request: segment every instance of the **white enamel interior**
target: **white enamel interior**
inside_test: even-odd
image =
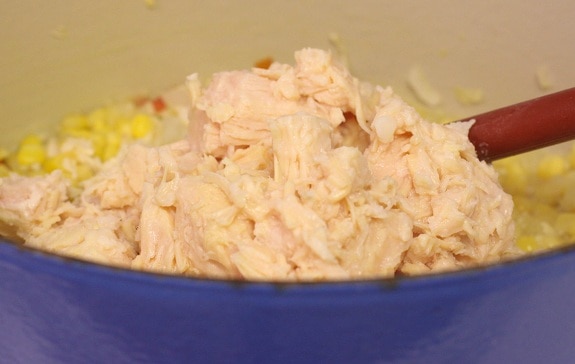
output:
[[[405,80],[409,68],[419,64],[443,97],[442,107],[455,115],[464,116],[575,85],[575,27],[573,21],[575,2],[567,1],[544,2],[535,0],[481,1],[457,0],[384,0],[242,1],[103,0],[49,1],[20,0],[0,2],[0,102],[3,118],[0,124],[0,146],[9,146],[26,133],[46,130],[68,112],[86,110],[99,104],[149,90],[160,90],[181,82],[187,74],[197,72],[206,77],[218,70],[250,67],[258,59],[267,56],[291,63],[293,51],[306,46],[336,49],[329,38],[338,37],[348,56],[350,67],[357,76],[375,83],[392,85],[399,93],[410,99]],[[476,106],[460,106],[452,93],[455,87],[482,88],[486,101]],[[551,90],[542,90],[535,79],[538,67],[546,67],[554,79]]]

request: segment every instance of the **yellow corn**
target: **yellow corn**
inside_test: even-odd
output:
[[[568,163],[565,158],[559,155],[549,155],[542,159],[538,166],[537,173],[540,178],[547,179],[553,177],[559,176],[563,174],[567,171],[569,167]]]
[[[87,115],[88,122],[91,129],[95,131],[105,131],[107,127],[108,122],[110,118],[110,113],[107,108],[98,108]]]
[[[45,147],[42,140],[39,136],[35,135],[29,135],[28,137],[24,138],[20,144],[16,155],[16,159],[17,163],[23,166],[28,166],[34,164],[42,164],[46,157],[46,152]]]
[[[102,152],[101,158],[104,162],[116,156],[121,146],[122,141],[121,136],[118,132],[110,132],[105,135],[106,140],[104,148]]]
[[[103,134],[99,133],[92,132],[87,139],[90,141],[93,149],[94,155],[101,159],[105,146],[105,137]]]
[[[143,138],[149,134],[153,131],[153,123],[152,119],[148,116],[144,114],[136,114],[131,120],[131,133],[134,138],[139,139]]]
[[[558,236],[554,235],[539,235],[537,241],[537,245],[538,243],[537,249],[539,250],[544,249],[548,249],[558,247],[562,245],[562,243]]]
[[[10,172],[14,172],[25,175],[33,175],[52,172],[57,169],[62,170],[65,176],[76,182],[82,181],[96,173],[94,169],[100,163],[85,163],[85,158],[95,158],[105,162],[116,156],[123,143],[139,140],[149,143],[154,139],[150,137],[155,131],[155,115],[148,109],[139,109],[133,104],[120,104],[107,107],[101,107],[87,113],[81,113],[71,114],[63,118],[58,125],[58,133],[52,138],[45,140],[36,135],[29,135],[21,141],[15,151],[11,152],[0,148],[0,177],[7,176]],[[92,156],[83,154],[81,161],[77,153],[70,150],[70,145],[74,151],[74,140],[78,140],[79,146],[87,142],[92,146],[93,152]]]
[[[558,232],[566,235],[567,239],[571,239],[575,243],[575,212],[570,212],[566,213],[559,213],[554,224],[555,228]]]
[[[89,124],[88,118],[84,115],[79,114],[75,114],[66,117],[62,120],[59,126],[61,131],[65,133],[69,132],[80,131],[88,130]]]
[[[494,162],[494,166],[499,170],[501,184],[507,187],[506,191],[514,195],[523,193],[529,185],[528,177],[528,173],[517,158],[518,157],[510,157],[505,159]]]
[[[62,167],[61,160],[61,155],[58,155],[58,156],[47,158],[43,164],[43,169],[48,173],[49,173],[53,171]]]
[[[115,130],[123,137],[125,137],[130,138],[132,134],[132,124],[131,126],[132,120],[126,117],[122,117],[117,120]]]
[[[93,171],[89,166],[83,164],[79,164],[76,166],[76,170],[75,181],[80,182],[85,180],[93,176],[94,172]]]
[[[457,101],[464,105],[476,105],[482,103],[484,100],[484,93],[482,89],[478,88],[470,88],[456,87],[454,90],[455,98],[456,96]]]
[[[527,252],[531,252],[537,250],[538,246],[537,239],[533,236],[525,235],[517,238],[517,240],[516,245],[521,249]]]

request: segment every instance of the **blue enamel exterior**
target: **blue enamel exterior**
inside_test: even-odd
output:
[[[2,242],[0,248],[0,361],[6,363],[411,363],[568,363],[575,359],[575,284],[575,252],[572,248],[516,262],[450,274],[423,277],[341,283],[298,284],[227,282],[158,275],[111,268],[53,256]]]

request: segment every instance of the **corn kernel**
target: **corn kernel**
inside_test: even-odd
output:
[[[538,247],[537,239],[533,236],[521,236],[517,238],[516,244],[520,249],[524,251],[529,252],[535,251]]]
[[[155,8],[157,4],[156,1],[157,0],[146,0],[144,1],[147,8],[151,10]]]
[[[46,153],[45,148],[40,137],[36,135],[30,135],[25,138],[21,142],[16,154],[16,162],[23,166],[28,166],[33,164],[42,163],[46,157]]]
[[[568,235],[570,239],[575,239],[575,212],[573,213],[560,213],[558,214],[554,225],[556,230],[560,233]]]
[[[116,156],[120,148],[122,140],[120,134],[113,132],[106,134],[106,143],[103,151],[102,160],[106,161]]]
[[[132,121],[128,118],[122,117],[123,118],[119,118],[116,122],[115,131],[119,133],[121,136],[128,137],[132,137],[132,124],[131,126]]]
[[[39,136],[35,134],[30,134],[21,140],[21,145],[26,144],[31,144],[42,145],[43,143],[42,138]]]
[[[476,105],[482,103],[484,100],[484,93],[482,89],[478,88],[468,88],[456,87],[454,91],[457,101],[463,105]]]
[[[529,213],[542,224],[539,228],[542,231],[546,231],[549,233],[553,233],[553,229],[551,225],[556,218],[558,212],[554,207],[549,204],[543,203],[537,203],[532,206],[534,207]]]
[[[92,123],[91,127],[91,131],[99,133],[104,133],[109,131],[110,127],[107,120],[101,119],[95,119]]]
[[[528,185],[528,174],[524,167],[513,157],[498,161],[494,165],[500,173],[500,180],[502,185],[509,193],[516,194],[524,193]]]
[[[88,118],[84,115],[78,114],[74,114],[76,115],[71,115],[66,117],[61,121],[59,126],[61,131],[78,130],[84,130],[88,129],[89,125]]]
[[[549,155],[542,159],[538,166],[537,175],[542,178],[546,179],[564,174],[568,169],[568,165],[565,159],[558,155]]]
[[[93,172],[91,168],[88,166],[84,164],[78,164],[76,168],[76,181],[79,182],[83,181],[93,176]]]
[[[537,240],[538,244],[539,245],[535,248],[539,250],[544,249],[548,249],[561,246],[562,244],[561,240],[556,236],[554,235],[540,235]]]
[[[534,210],[536,202],[531,199],[525,197],[520,195],[516,196],[513,196],[514,207],[514,211],[517,212],[527,212],[531,210]]]
[[[132,118],[131,123],[131,133],[134,138],[140,139],[152,132],[153,128],[153,123],[152,119],[148,116],[144,114],[138,114]]]
[[[94,154],[97,156],[102,160],[104,159],[104,155],[106,146],[106,135],[101,133],[91,133],[89,138],[92,143],[92,145],[94,150]]]
[[[57,169],[63,169],[63,160],[68,156],[65,154],[60,153],[60,154],[50,157],[45,160],[43,164],[43,168],[45,172],[49,173]]]
[[[109,116],[109,111],[105,108],[99,108],[89,113],[87,117],[89,124],[91,128],[96,130],[99,126],[106,125],[108,124]]]

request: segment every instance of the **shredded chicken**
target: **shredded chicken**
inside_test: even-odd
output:
[[[106,163],[100,173],[85,181],[80,196],[72,196],[66,180],[58,170],[44,177],[9,176],[0,180],[0,233],[26,245],[69,256],[117,266],[202,277],[255,280],[339,280],[410,275],[458,269],[508,259],[519,254],[515,247],[511,197],[502,190],[493,167],[478,160],[467,135],[470,122],[446,125],[428,123],[390,89],[371,85],[355,78],[328,51],[306,48],[295,53],[295,66],[274,63],[268,68],[216,73],[207,87],[202,88],[195,74],[187,78],[192,105],[187,138],[161,147],[128,146],[119,156]]]

